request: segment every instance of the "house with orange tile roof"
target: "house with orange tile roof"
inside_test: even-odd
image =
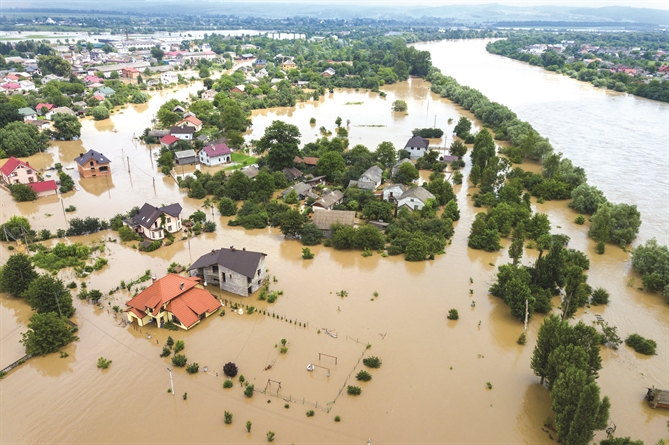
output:
[[[217,299],[200,284],[200,279],[196,277],[186,277],[175,274],[169,274],[155,281],[150,286],[126,303],[127,308],[125,312],[130,323],[136,322],[140,327],[155,322],[158,327],[163,327],[164,323],[171,322],[182,329],[187,330],[198,324],[202,320],[216,312],[222,305]]]
[[[196,117],[191,115],[189,115],[182,120],[178,122],[177,123],[176,125],[180,127],[187,126],[194,128],[196,132],[202,130],[202,121]]]

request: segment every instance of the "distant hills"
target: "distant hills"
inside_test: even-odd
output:
[[[576,27],[601,26],[668,28],[669,24],[669,12],[665,10],[612,6],[593,8],[562,6],[513,6],[496,4],[427,6],[400,6],[390,2],[386,4],[370,3],[364,4],[336,3],[326,4],[317,2],[303,3],[267,3],[251,1],[246,2],[178,0],[118,0],[111,2],[91,2],[87,0],[62,0],[57,3],[57,10],[51,0],[3,0],[2,13],[7,14],[25,11],[34,12],[98,11],[145,14],[150,15],[205,15],[214,14],[259,17],[264,18],[279,18],[301,16],[328,19],[344,19],[363,18],[405,21],[432,18],[461,25],[557,27],[572,26]]]

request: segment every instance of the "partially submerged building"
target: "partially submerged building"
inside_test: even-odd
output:
[[[242,296],[249,296],[260,288],[267,275],[265,260],[265,253],[237,249],[232,246],[228,248],[221,248],[207,253],[194,262],[188,270],[192,276],[196,276],[203,279],[205,283],[217,285],[223,290]]]

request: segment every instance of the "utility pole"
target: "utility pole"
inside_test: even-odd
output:
[[[58,298],[56,294],[54,294],[54,297],[56,301],[58,308],[60,316],[62,317],[61,307],[60,309],[60,307]]]
[[[67,225],[68,222],[64,205],[64,201],[62,197],[60,199],[63,212],[64,218]]]
[[[129,156],[127,156],[127,161],[128,173],[130,173],[130,169]]]
[[[172,393],[173,397],[175,393],[174,391],[174,388],[172,374],[172,370],[171,368],[167,368],[170,374],[170,379],[171,385]]]
[[[528,320],[528,312],[529,314],[528,305],[528,300],[526,299],[525,317],[524,324],[524,334],[526,333]]]

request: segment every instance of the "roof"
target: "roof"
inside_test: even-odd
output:
[[[23,166],[28,168],[32,168],[28,163],[20,160],[12,156],[7,161],[0,169],[0,170],[4,175],[9,176],[19,165],[23,165]]]
[[[298,195],[305,196],[307,195],[305,194],[309,192],[313,189],[310,185],[303,182],[300,182],[288,188],[281,193],[283,197],[287,196],[293,189]]]
[[[240,171],[245,174],[248,178],[252,179],[256,177],[259,173],[258,169],[255,165],[251,165],[241,169]]]
[[[188,158],[195,157],[197,156],[194,150],[192,149],[188,149],[190,150],[185,150],[179,151],[174,153],[174,156],[178,159],[184,159]]]
[[[189,116],[188,116],[178,123],[177,125],[187,122],[191,123],[197,126],[201,126],[202,125],[202,121],[196,117],[191,115]]]
[[[399,171],[399,166],[404,163],[407,162],[412,162],[411,160],[407,158],[403,158],[395,163],[392,168],[391,171],[391,177],[392,177],[396,176]]]
[[[178,138],[169,134],[160,139],[161,144],[171,145],[179,140]]]
[[[185,126],[181,127],[177,126],[174,126],[170,128],[170,134],[193,134],[196,130],[192,127]]]
[[[294,159],[295,164],[296,163],[303,163],[307,165],[316,165],[318,161],[318,157],[306,157],[302,158],[298,156],[297,155]]]
[[[101,87],[95,92],[97,93],[101,93],[104,95],[111,95],[115,94],[115,90],[109,87]]]
[[[282,171],[289,181],[291,181],[303,176],[303,173],[298,169],[294,167],[290,168],[284,168]]]
[[[24,115],[24,116],[29,115],[36,114],[36,111],[28,107],[23,107],[25,108],[19,108],[18,110],[19,114]]]
[[[53,104],[45,103],[38,103],[36,107],[36,110],[40,110],[43,108],[47,108],[47,110],[50,110],[54,108],[54,106]]]
[[[336,203],[343,199],[344,196],[342,192],[338,190],[336,190],[324,195],[318,200],[314,204],[318,204],[326,208],[332,207]]]
[[[198,278],[181,276],[176,274],[169,274],[156,281],[126,304],[133,313],[142,319],[149,308],[155,315],[167,303],[167,310],[175,315],[184,326],[189,327],[196,323],[202,314],[216,310],[221,305],[208,291],[195,287],[199,282]]]
[[[417,186],[407,190],[403,193],[399,199],[414,198],[418,199],[424,203],[429,199],[435,199],[434,195],[422,187],[421,186]]]
[[[48,181],[35,182],[27,184],[37,193],[47,191],[57,190],[58,187],[55,181],[56,180],[46,180]]]
[[[192,270],[207,267],[216,264],[236,272],[246,277],[251,278],[255,277],[260,260],[267,254],[263,253],[237,249],[233,248],[220,248],[204,255],[194,262],[188,270]]]
[[[229,147],[224,143],[218,144],[213,144],[205,146],[202,150],[208,157],[212,157],[230,154],[232,153]]]
[[[72,114],[72,115],[76,114],[73,110],[68,107],[56,107],[58,108],[54,108],[51,110],[52,114],[62,113],[65,114]]]
[[[379,167],[375,165],[366,170],[361,176],[360,178],[364,183],[364,178],[369,180],[375,183],[381,183],[382,180],[383,170]]]
[[[409,147],[428,148],[429,146],[429,141],[426,139],[420,136],[415,136],[411,138],[410,138],[406,144],[405,147]]]
[[[406,190],[406,186],[403,184],[399,183],[397,184],[392,183],[388,184],[383,188],[384,190],[389,189],[387,190],[394,188],[398,188],[404,193]]]
[[[152,226],[155,221],[159,218],[162,213],[165,213],[171,216],[177,216],[181,213],[182,209],[181,205],[177,203],[159,208],[147,203],[145,203],[140,210],[131,220],[135,224],[148,228]]]
[[[333,224],[340,224],[346,226],[354,226],[355,211],[346,211],[332,210],[328,211],[322,210],[316,210],[312,217],[312,222],[321,230],[329,230]]]
[[[104,164],[112,162],[102,154],[92,149],[87,152],[74,159],[79,165],[83,166],[87,163],[92,159],[96,161],[99,164]]]

